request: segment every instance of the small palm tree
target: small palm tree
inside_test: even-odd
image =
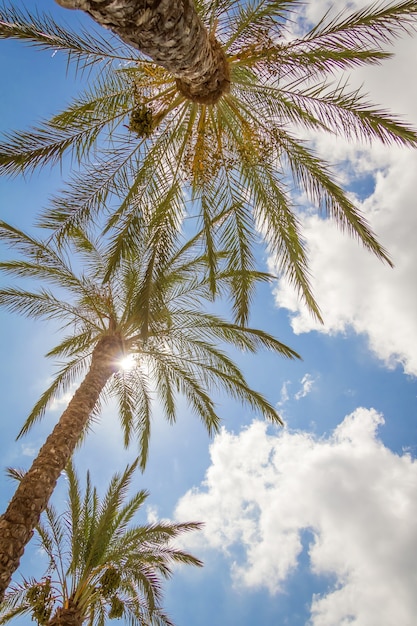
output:
[[[244,402],[274,422],[281,423],[276,410],[263,396],[250,388],[240,370],[222,349],[221,343],[252,352],[263,346],[291,358],[299,355],[271,336],[259,330],[238,326],[204,310],[210,296],[205,258],[197,253],[191,241],[181,248],[168,241],[165,229],[142,228],[136,237],[135,258],[127,259],[108,277],[108,252],[81,231],[58,249],[50,242],[45,243],[0,221],[0,240],[18,250],[22,258],[0,262],[0,270],[9,275],[42,281],[42,288],[38,291],[13,286],[0,289],[0,306],[30,317],[57,320],[72,330],[47,356],[66,360],[53,382],[33,408],[20,434],[25,433],[43,415],[48,404],[60,393],[71,390],[73,384],[85,372],[85,377],[18,488],[0,522],[0,582],[4,591],[58,479],[90,421],[91,416],[99,410],[99,400],[108,393],[116,398],[126,446],[135,435],[140,442],[140,464],[143,469],[147,460],[153,395],[158,399],[161,409],[170,423],[176,420],[176,398],[179,393],[186,397],[189,407],[201,418],[210,434],[219,430],[220,419],[210,392],[220,390]],[[228,270],[219,275],[219,283],[226,286],[235,278]],[[123,370],[122,359],[128,355],[133,360],[131,369]],[[253,272],[253,280],[263,277]]]
[[[5,624],[14,617],[28,614],[41,626],[80,626],[86,622],[91,626],[104,626],[108,619],[125,617],[132,625],[173,626],[161,607],[161,581],[170,577],[174,563],[202,566],[201,561],[187,553],[172,546],[172,541],[182,533],[198,529],[201,525],[197,523],[176,524],[164,522],[134,526],[133,520],[149,494],[142,490],[126,501],[128,489],[137,464],[137,460],[120,475],[114,475],[104,497],[100,501],[96,488],[92,487],[88,472],[84,496],[81,491],[78,478],[71,463],[67,466],[66,473],[68,481],[68,509],[61,515],[51,504],[47,507],[37,528],[40,546],[48,559],[48,567],[41,579],[30,578],[12,585],[0,607],[0,624]],[[13,470],[12,475],[21,479],[23,475]]]
[[[390,261],[363,218],[332,174],[329,164],[320,158],[302,137],[316,130],[368,142],[373,140],[416,147],[417,135],[411,127],[369,102],[363,91],[350,88],[342,73],[367,64],[378,64],[390,56],[385,48],[397,37],[415,29],[417,14],[416,0],[400,0],[391,4],[377,4],[332,18],[330,14],[302,36],[296,38],[287,26],[296,22],[300,4],[294,0],[204,0],[173,2],[58,0],[62,6],[82,9],[120,37],[86,31],[74,32],[59,27],[52,18],[21,12],[13,7],[1,8],[0,37],[22,39],[40,47],[63,51],[80,67],[97,68],[86,91],[63,112],[27,132],[9,133],[0,147],[0,172],[15,174],[60,161],[67,150],[82,167],[41,218],[41,224],[62,235],[100,212],[104,201],[111,210],[113,197],[117,201],[107,218],[107,229],[118,226],[113,235],[115,264],[134,247],[135,232],[144,213],[151,211],[168,229],[183,212],[195,218],[204,234],[213,292],[216,288],[217,251],[228,249],[231,269],[240,271],[234,285],[239,298],[238,320],[246,322],[248,313],[245,275],[254,265],[255,233],[260,232],[283,271],[304,298],[314,315],[321,317],[309,283],[308,260],[298,218],[298,195],[293,193],[294,186],[307,195],[313,205],[385,261]]]

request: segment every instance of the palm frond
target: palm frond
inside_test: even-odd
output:
[[[130,550],[126,550],[124,546],[126,546],[131,542],[130,537],[135,531],[128,528],[137,513],[148,497],[150,493],[143,489],[130,498],[127,503],[119,507],[114,520],[113,540],[109,543],[108,552],[108,559],[115,560],[126,557],[130,552]]]
[[[33,578],[11,586],[0,609],[0,623],[5,623],[15,616],[28,614],[40,624],[47,624],[52,616],[65,620],[65,611],[76,609],[82,621],[96,626],[107,623],[108,619],[123,615],[128,622],[137,626],[174,626],[161,608],[163,587],[161,582],[172,575],[172,568],[175,563],[197,566],[203,565],[199,559],[174,546],[173,542],[180,534],[198,530],[201,525],[193,522],[177,524],[163,522],[138,526],[133,520],[149,494],[145,490],[141,490],[128,499],[127,495],[139,458],[123,471],[114,475],[103,498],[99,497],[88,472],[83,489],[73,465],[69,463],[66,470],[68,481],[68,503],[66,512],[59,514],[51,504],[44,513],[37,529],[39,543],[49,557],[48,573],[38,581]]]
[[[150,435],[150,428],[152,409],[152,400],[147,377],[141,370],[140,366],[135,366],[130,371],[118,372],[111,382],[112,387],[112,391],[116,397],[119,409],[119,418],[124,436],[124,443],[125,447],[129,446],[133,437],[137,437],[140,432],[140,440],[141,470],[145,467],[147,456],[148,443],[145,444],[144,433],[148,433],[148,438]]]
[[[131,441],[133,426],[135,422],[135,414],[137,407],[138,388],[133,386],[129,379],[131,378],[128,373],[121,371],[116,375],[112,381],[113,392],[116,397],[118,405],[118,410],[119,418],[124,436],[124,444],[127,449]]]
[[[105,556],[108,546],[111,542],[115,528],[115,513],[122,505],[123,501],[126,497],[128,487],[138,462],[137,460],[132,465],[128,466],[123,474],[115,474],[112,478],[106,493],[100,504],[96,509],[94,519],[90,518],[90,526],[87,538],[88,552],[84,554],[85,568],[93,568],[100,564]]]
[[[86,304],[92,286],[84,278],[82,274],[78,276],[71,267],[72,250],[69,243],[57,250],[51,241],[43,241],[27,234],[20,230],[0,220],[0,238],[11,248],[16,249],[23,258],[15,259],[11,261],[5,261],[0,264],[0,271],[22,278],[35,278],[49,284],[79,295],[80,293]],[[76,230],[73,234],[72,244],[80,251],[81,233]],[[90,247],[88,253],[90,260],[94,257],[95,265],[97,270],[97,254],[90,241]],[[93,311],[97,313],[94,301],[90,297],[89,301]],[[72,312],[76,309],[68,308],[68,313]],[[84,233],[83,238],[85,244],[87,238]],[[90,278],[96,278],[94,271]]]
[[[368,65],[378,65],[383,61],[392,57],[391,53],[379,49],[358,47],[345,48],[342,44],[324,48],[317,41],[317,47],[312,43],[304,39],[287,42],[267,45],[255,51],[248,49],[246,54],[241,51],[234,67],[236,81],[244,85],[247,73],[247,68],[254,68],[256,75],[268,77],[268,82],[299,80],[316,80],[321,74],[330,75],[345,70],[352,69]],[[246,72],[242,72],[243,68]]]
[[[65,564],[68,557],[68,551],[70,547],[67,542],[65,522],[63,516],[58,514],[53,505],[49,504],[45,511],[44,516],[46,519],[46,524],[41,520],[38,525],[37,529],[42,547],[46,552],[49,560],[48,575],[54,574],[58,579],[61,586],[63,599],[68,598],[68,592],[66,584],[66,568]]]
[[[176,421],[176,409],[175,392],[173,386],[173,381],[170,375],[169,368],[165,367],[163,362],[159,362],[159,367],[155,370],[156,384],[159,394],[161,403],[168,422],[173,423]]]
[[[68,480],[68,495],[69,509],[65,514],[67,531],[70,535],[71,539],[70,543],[71,549],[71,560],[76,563],[81,563],[81,543],[78,539],[78,530],[81,526],[82,522],[82,512],[83,506],[81,490],[78,476],[77,475],[72,461],[69,462],[66,468],[66,473]]]
[[[16,583],[13,583],[10,587],[0,607],[0,624],[5,624],[16,617],[30,614],[32,608],[26,598],[28,585]]]
[[[224,44],[226,49],[231,52],[242,43],[245,45],[248,41],[253,44],[258,43],[262,36],[265,38],[272,27],[278,24],[283,24],[290,11],[299,4],[298,1],[290,0],[272,0],[268,1],[262,0],[251,0],[244,4],[230,3],[232,10],[229,15],[230,25],[229,27],[230,33]]]
[[[261,330],[227,322],[213,315],[207,314],[199,314],[196,318],[196,326],[198,331],[206,329],[207,333],[212,337],[216,337],[218,340],[235,346],[242,351],[247,350],[251,352],[257,352],[260,348],[264,348],[275,351],[288,358],[302,358],[294,350],[283,344],[273,336],[266,332]]]
[[[71,312],[71,307],[64,305],[49,292],[44,290],[39,293],[34,293],[10,287],[5,289],[0,290],[0,306],[4,307],[11,312],[17,312],[25,316],[32,318],[61,319],[63,314],[73,313],[75,318],[75,307]]]
[[[402,35],[415,32],[417,9],[414,0],[405,0],[393,3],[385,2],[374,2],[352,13],[345,9],[332,18],[330,11],[320,21],[305,37],[308,42],[320,43],[321,47],[326,48],[334,45],[349,48],[367,47],[381,44],[389,44]]]
[[[151,400],[151,394],[149,388],[149,386],[143,376],[139,376],[139,372],[135,372],[136,383],[139,394],[139,401],[137,407],[134,424],[133,424],[138,442],[139,448],[140,469],[144,471],[148,459],[151,430],[151,409],[152,405]]]
[[[230,273],[230,297],[233,304],[234,319],[243,325],[247,323],[249,317],[250,303],[254,293],[256,279],[261,279],[259,274],[255,280],[254,269],[256,265],[254,252],[256,245],[256,227],[253,221],[252,211],[240,198],[227,171],[224,170],[218,182],[218,188],[229,195],[228,202],[224,199],[220,204],[225,210],[213,220],[215,226],[219,221],[217,249],[227,250],[227,256],[225,262],[227,269]],[[213,206],[217,206],[217,193],[210,195],[210,201]],[[208,250],[207,254],[214,254],[213,250]],[[216,277],[220,273],[216,267]],[[222,283],[218,279],[216,283]]]
[[[4,5],[0,7],[0,38],[9,39],[18,39],[41,49],[49,49],[55,52],[59,50],[67,54],[68,62],[75,64],[76,69],[84,69],[98,62],[101,66],[104,62],[133,62],[137,60],[138,54],[120,40],[107,33],[105,37],[100,34],[89,29],[81,28],[77,31],[73,31],[66,25],[58,25],[53,17],[47,14],[31,13],[28,9],[23,10],[12,6]]]
[[[76,162],[81,162],[94,148],[102,130],[106,128],[112,133],[114,127],[122,123],[128,112],[133,95],[131,85],[121,80],[121,76],[109,70],[95,82],[88,91],[63,112],[27,131],[18,131],[11,133],[6,133],[0,147],[0,171],[7,175],[14,175],[20,173],[29,173],[39,168],[60,163],[68,151]]]
[[[75,230],[83,228],[102,211],[104,207],[110,205],[116,189],[123,190],[128,187],[129,178],[127,164],[139,148],[135,145],[128,144],[124,142],[119,145],[113,144],[112,150],[101,158],[97,157],[96,162],[86,166],[84,172],[73,174],[67,185],[58,196],[53,197],[49,207],[42,212],[39,221],[41,227],[52,230],[59,241],[64,240],[67,234],[71,234]]]
[[[257,221],[258,227],[264,236],[271,254],[277,261],[279,269],[289,282],[305,301],[310,311],[320,321],[321,315],[311,289],[308,263],[305,245],[301,235],[301,225],[292,207],[288,202],[288,195],[282,181],[278,180],[273,170],[265,168],[247,169],[242,173],[242,185],[249,183],[253,199],[255,217]]]
[[[286,91],[285,96],[290,100],[297,103],[299,108],[307,112],[326,128],[337,134],[342,134],[349,139],[356,139],[367,142],[377,139],[385,144],[394,144],[417,147],[417,134],[413,128],[390,114],[386,111],[373,107],[357,89],[349,92],[346,88],[346,84],[340,83],[333,88],[327,83],[322,84],[306,89]]]
[[[194,363],[188,363],[184,354],[179,358],[168,357],[154,353],[150,353],[153,358],[154,367],[157,369],[160,361],[163,361],[163,366],[165,370],[169,372],[169,376],[175,389],[185,397],[188,402],[190,407],[202,421],[209,434],[212,435],[218,431],[220,427],[220,419],[214,408],[214,403],[205,386],[201,384],[192,366]],[[156,375],[156,380],[160,380],[162,376]],[[209,374],[208,369],[204,374]]]
[[[314,203],[322,203],[326,212],[333,214],[336,218],[336,223],[342,228],[347,228],[351,235],[355,235],[361,243],[378,257],[392,266],[391,262],[385,250],[377,241],[364,218],[346,196],[342,190],[329,176],[326,165],[298,142],[293,141],[290,135],[282,135],[282,143],[287,147],[286,154],[294,176],[302,185]]]
[[[49,387],[41,396],[32,409],[17,437],[18,439],[25,435],[32,427],[35,423],[42,419],[48,406],[58,397],[67,392],[79,377],[87,365],[78,356],[66,363],[58,373]]]
[[[132,317],[136,317],[143,339],[147,340],[151,318],[151,308],[157,313],[158,307],[154,305],[159,300],[162,305],[158,277],[159,273],[165,276],[164,271],[167,265],[167,260],[171,255],[173,247],[176,245],[179,228],[179,213],[178,208],[181,192],[179,186],[172,186],[168,195],[159,206],[155,207],[149,226],[151,236],[147,242],[147,252],[145,258],[143,277],[137,293],[132,311]]]

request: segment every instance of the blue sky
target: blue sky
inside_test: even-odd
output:
[[[310,253],[314,289],[326,323],[319,328],[284,282],[259,290],[253,309],[252,325],[264,328],[301,353],[303,362],[289,362],[267,354],[239,358],[252,386],[266,394],[279,408],[287,424],[283,430],[268,427],[247,409],[222,399],[223,431],[212,441],[185,406],[175,428],[155,419],[149,466],[143,476],[137,475],[135,487],[149,489],[147,517],[205,521],[204,531],[190,538],[186,546],[206,562],[203,570],[180,569],[166,588],[165,605],[178,626],[217,626],[265,624],[324,626],[346,625],[414,626],[417,609],[415,557],[417,546],[417,427],[417,311],[415,234],[417,225],[415,190],[417,154],[394,148],[348,145],[342,140],[315,137],[316,148],[339,166],[339,175],[363,209],[396,264],[393,270],[379,263],[308,209],[302,218]],[[14,438],[53,370],[43,356],[58,338],[53,328],[1,312],[1,363],[0,379],[2,403],[0,452],[3,466],[27,467],[64,407],[64,398],[23,441]],[[3,88],[0,129],[23,128],[60,109],[79,89],[60,55],[37,51],[16,42],[0,41],[0,71]],[[417,39],[407,38],[397,43],[396,57],[380,67],[352,74],[352,84],[364,84],[375,101],[403,114],[417,126],[417,91],[409,60],[417,58]],[[75,457],[81,474],[89,467],[97,485],[104,487],[110,476],[135,456],[135,447],[125,452],[111,405]],[[22,228],[29,228],[50,194],[60,186],[60,171],[53,169],[26,179],[0,180],[0,216]],[[25,575],[39,574],[43,555],[30,545],[21,564]],[[71,22],[82,17],[58,8],[52,0],[36,0],[33,6],[53,12],[58,19]],[[317,20],[329,6],[320,0],[305,6],[306,19]],[[14,486],[0,475],[0,498],[3,511]],[[64,504],[64,485],[59,486],[55,499]],[[274,261],[265,257],[262,261],[273,270]]]

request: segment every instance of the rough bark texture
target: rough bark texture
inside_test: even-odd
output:
[[[6,511],[0,518],[0,603],[10,582],[12,575],[17,568],[26,545],[31,538],[42,512],[46,507],[60,474],[65,468],[104,386],[116,369],[115,361],[121,350],[121,342],[118,337],[108,335],[100,340],[93,352],[90,369],[52,432],[47,439],[29,470],[21,481]]]
[[[207,104],[214,104],[230,87],[230,76],[228,63],[225,54],[217,40],[209,34],[196,11],[192,0],[55,0],[64,8],[80,9],[88,13],[99,24],[109,29],[127,43],[147,55],[158,64],[170,71],[176,77],[178,88],[185,96],[194,101]]]
[[[75,605],[70,602],[68,606],[63,608],[58,608],[54,615],[49,622],[47,626],[82,626],[83,622],[83,616],[81,611]]]

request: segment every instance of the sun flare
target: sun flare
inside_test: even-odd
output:
[[[133,355],[130,354],[122,358],[119,362],[120,367],[125,371],[128,371],[134,368],[136,364],[135,360]]]

